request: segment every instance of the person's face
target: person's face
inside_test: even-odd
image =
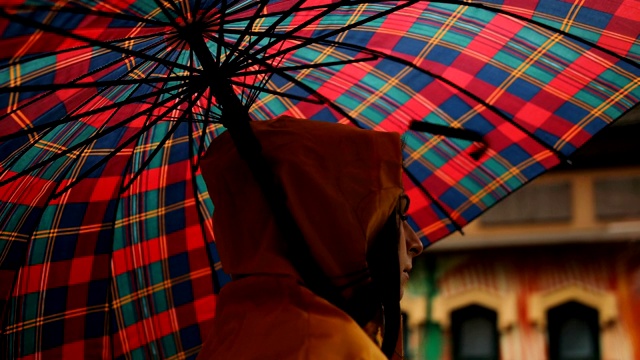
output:
[[[400,282],[401,283],[400,294],[401,299],[403,296],[404,289],[409,279],[409,272],[411,271],[413,258],[420,254],[423,250],[423,246],[417,235],[409,225],[406,220],[406,216],[404,214],[408,208],[408,198],[407,201],[407,205],[402,209],[401,220],[399,246]]]

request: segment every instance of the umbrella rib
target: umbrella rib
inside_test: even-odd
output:
[[[145,84],[167,83],[192,79],[194,76],[176,76],[174,77],[159,77],[155,78],[133,79],[111,80],[90,82],[76,83],[53,84],[39,85],[20,85],[12,87],[8,87],[0,88],[0,94],[14,92],[45,91],[55,91],[65,89],[71,89],[94,88],[118,86],[128,85]]]
[[[166,2],[170,5],[173,11],[182,19],[185,24],[189,22],[189,20],[185,15],[181,8],[172,0],[163,0]]]
[[[376,3],[383,2],[390,2],[387,0],[350,0],[347,4],[344,0],[342,5],[337,3],[338,7],[345,6],[354,6],[364,4]],[[276,11],[256,16],[257,19],[264,19],[274,17],[280,17],[286,14],[285,18],[291,14],[291,6],[289,9],[282,11]],[[297,6],[300,9],[293,12],[300,11],[298,12],[307,11],[316,11],[320,9],[326,9],[328,5],[312,5],[304,7]],[[235,17],[227,21],[227,25],[228,24],[239,22],[243,23],[253,18],[253,16],[248,16],[246,17]],[[308,0],[299,0],[300,4],[305,2]]]
[[[31,172],[47,165],[61,158],[110,133],[121,128],[124,124],[132,121],[141,115],[155,110],[157,107],[152,106],[138,113],[134,114],[115,125],[106,129],[106,130],[88,138],[52,156],[44,161],[35,164],[4,180],[0,181],[0,187],[10,182],[27,175]],[[182,90],[182,91],[167,98],[161,101],[160,105],[158,107],[163,105],[171,101],[176,98],[178,98],[189,90]],[[10,169],[8,167],[5,171],[5,173]]]
[[[550,31],[555,32],[596,49],[605,53],[638,69],[640,69],[640,63],[632,60],[614,52],[586,39],[568,32],[543,23],[539,21],[498,8],[482,4],[468,2],[464,1],[444,0],[430,0],[427,2],[449,4],[477,8],[500,14],[520,20],[527,23],[532,24]]]
[[[332,31],[323,34],[315,38],[308,38],[300,43],[285,49],[263,57],[260,61],[267,62],[270,60],[284,55],[291,52],[326,39],[328,38],[350,30],[354,28],[370,22],[417,3],[420,0],[411,0],[403,4],[395,6],[391,8],[368,17],[365,19],[354,22],[348,25]],[[299,26],[283,34],[290,37],[301,29]],[[254,56],[266,51],[270,46],[268,45],[261,48]],[[239,67],[240,70],[246,68],[250,65],[246,63]]]
[[[48,52],[40,54],[29,56],[24,56],[19,58],[19,59],[0,66],[0,70],[2,70],[12,66],[24,64],[29,62],[38,60],[43,58],[55,56],[79,50],[90,49],[94,47],[94,45],[83,45],[74,47],[67,48],[57,51]],[[157,33],[156,34],[148,35],[134,36],[126,38],[122,38],[106,41],[103,43],[116,44],[122,42],[127,42],[152,39],[158,37]],[[164,40],[153,43],[156,44],[160,44]],[[147,50],[152,46],[147,46]]]
[[[239,51],[234,58],[234,64],[236,64],[247,56],[262,40],[266,38],[268,34],[274,33],[276,28],[287,18],[292,15],[295,11],[299,9],[304,2],[304,0],[298,0],[295,4],[285,11],[277,15],[279,16],[265,31],[256,33],[252,32],[255,37],[247,46]],[[314,21],[315,17],[298,26],[298,27],[303,26]],[[267,49],[275,45],[273,42],[265,46]],[[255,16],[249,20],[254,22],[260,16]],[[250,27],[244,27],[243,32],[247,31]],[[334,10],[326,10],[328,13]],[[230,63],[227,60],[226,63]],[[256,54],[251,54],[255,56]]]
[[[248,84],[237,81],[231,80],[231,84],[241,87],[247,88],[253,90],[258,90],[258,91],[295,100],[319,105],[324,104],[324,102],[307,98],[304,97],[277,91],[275,90],[269,89],[263,86],[259,86],[253,85]]]
[[[302,0],[300,0],[292,7],[286,11],[265,31],[263,35],[258,35],[256,40],[252,41],[249,45],[241,50],[239,54],[235,58],[244,60],[249,54],[250,51],[268,34],[273,34],[278,25],[280,24],[288,17],[292,14],[301,6]],[[294,28],[282,34],[285,40],[290,34],[293,34],[304,28],[308,25],[330,13],[342,5],[339,3],[335,3],[325,7],[323,11],[313,16],[309,19],[298,25]],[[275,46],[276,42],[271,42],[250,54],[252,59],[256,59],[260,54],[264,53],[274,46]],[[248,67],[247,63],[241,64],[236,61],[236,66],[238,70]],[[273,54],[278,56],[270,56],[273,58],[280,56],[279,51]],[[266,61],[270,60],[267,56],[262,59]],[[290,51],[296,50],[295,48]]]
[[[88,169],[81,174],[65,187],[56,194],[56,198],[60,196],[70,189],[85,178],[90,174],[112,158],[116,156],[131,143],[139,138],[143,134],[159,122],[168,114],[184,103],[184,99],[183,101],[178,101],[173,104],[161,114],[149,123],[144,126],[117,147],[112,150],[109,154],[105,156]],[[118,124],[105,130],[105,132],[97,134],[99,136],[93,136],[88,138],[73,147],[78,149],[80,144],[84,146],[113,131],[120,128],[125,121],[123,121]],[[178,93],[157,103],[157,106],[151,110],[155,110],[161,106],[170,101],[181,97],[183,94]],[[139,113],[131,117],[134,119],[143,113]]]
[[[446,211],[444,207],[436,197],[431,194],[413,174],[403,165],[403,172],[406,174],[416,187],[418,187],[429,199],[444,216],[448,219],[458,232],[464,235],[461,225],[457,223],[457,221]]]
[[[134,56],[146,60],[160,63],[166,66],[174,66],[183,70],[200,73],[202,70],[193,68],[177,63],[173,64],[168,62],[163,59],[152,56],[140,51],[124,48],[76,34],[72,32],[26,18],[12,14],[7,13],[4,9],[0,8],[0,17],[30,27],[78,40],[85,42],[91,45],[111,50],[115,52]]]
[[[68,115],[67,119],[63,119],[32,128],[31,130],[36,131],[42,129],[46,130],[42,134],[38,134],[38,138],[32,141],[30,145],[21,150],[18,154],[14,155],[14,158],[1,174],[2,175],[6,174],[9,170],[23,156],[43,138],[53,130],[55,126],[73,121],[79,116],[72,116]],[[71,113],[75,112],[92,101],[106,91],[106,87],[98,91],[93,95],[88,98],[75,108]],[[120,76],[122,78],[136,71],[143,64],[141,63],[131,68],[127,73]],[[13,138],[24,135],[25,133],[24,129],[16,132],[6,137]],[[130,93],[127,100],[138,100],[131,96],[139,87],[136,85],[136,89]],[[116,108],[124,102],[119,103],[108,106],[109,110],[112,108]],[[104,107],[95,112],[95,114],[108,110]],[[167,90],[166,89],[158,94],[160,95],[172,91],[171,89]],[[147,93],[144,97],[153,96]],[[86,113],[80,116],[80,118],[86,116]],[[158,67],[159,63],[154,66]]]
[[[365,58],[344,60],[311,64],[293,66],[289,66],[277,67],[278,70],[283,71],[292,71],[312,69],[335,66],[345,65],[378,60],[380,58],[377,56],[371,56]],[[262,70],[253,70],[251,71],[244,71],[239,74],[244,75],[249,75],[247,76],[269,73],[272,71]]]
[[[239,49],[240,45],[244,40],[257,19],[256,20],[256,16],[262,12],[268,3],[268,1],[264,0],[259,0],[250,4],[255,4],[259,2],[259,6],[255,9],[254,16],[250,18],[249,23],[242,30],[240,34],[233,45],[232,45],[230,53],[233,54]],[[223,66],[229,63],[231,57],[227,57],[223,63]]]
[[[201,154],[203,154],[205,150],[205,139],[207,132],[207,124],[203,122],[200,138],[200,142],[198,148],[198,152],[195,166],[199,168],[200,162]],[[205,121],[209,118],[210,110],[211,112],[211,105],[213,96],[210,91],[207,97],[207,105],[204,112],[203,117]]]
[[[123,105],[126,105],[158,95],[169,93],[174,90],[180,89],[185,87],[185,84],[178,84],[167,88],[147,93],[143,95],[127,98],[127,100],[105,106],[98,109],[89,110],[85,112],[52,121],[48,123],[34,126],[27,129],[22,129],[7,135],[0,136],[0,142],[2,142],[50,128],[60,125],[105,112],[110,110],[117,109]],[[100,94],[99,93],[87,100],[93,99]]]
[[[4,115],[0,115],[0,121],[3,119],[12,115],[16,112],[25,108],[39,101],[52,94],[52,91],[49,91],[34,98],[19,106],[15,109],[9,112]],[[128,61],[125,59],[117,59],[87,73],[82,75],[72,81],[78,81],[97,73],[108,67],[112,66],[117,63],[123,61]],[[124,74],[119,78],[122,79],[127,75],[131,74],[146,63],[142,62],[137,64],[130,69]],[[160,41],[146,47],[144,50],[149,49],[162,42]],[[171,39],[168,43],[172,43],[176,40]],[[102,92],[107,89],[102,89],[104,90],[98,91],[98,94]],[[86,100],[83,104],[87,104]],[[160,53],[159,50],[156,54]],[[93,99],[94,97],[90,98]]]
[[[143,23],[151,25],[163,26],[167,26],[167,24],[161,21],[147,18],[140,16],[126,14],[124,13],[112,12],[84,7],[54,6],[32,5],[19,5],[11,8],[21,11],[44,11],[60,13],[66,13],[78,15],[86,15],[102,17],[117,20],[136,21],[134,22]]]

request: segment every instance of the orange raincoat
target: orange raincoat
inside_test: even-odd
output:
[[[215,207],[213,218],[215,238],[223,269],[235,279],[223,287],[219,296],[213,325],[200,353],[199,359],[350,359],[387,359],[379,348],[348,314],[304,287],[304,281],[284,254],[284,245],[269,207],[248,167],[238,154],[231,138],[225,133],[213,142],[201,163],[201,169]],[[350,126],[281,117],[275,120],[251,123],[252,129],[262,145],[263,154],[286,193],[286,202],[315,260],[336,288],[355,282],[351,275],[367,272],[367,250],[372,240],[393,212],[402,190],[401,177],[402,167],[401,142],[398,134],[360,130]],[[372,280],[366,277],[362,283]]]

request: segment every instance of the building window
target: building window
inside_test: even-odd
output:
[[[640,177],[625,177],[627,178],[601,179],[595,182],[595,190],[596,210],[597,218],[605,220],[615,219],[634,218],[640,216]]]
[[[554,307],[547,312],[547,318],[549,341],[549,360],[600,360],[598,314],[597,310],[573,301]]]
[[[486,212],[480,219],[481,223],[485,225],[502,225],[520,223],[540,223],[570,221],[571,217],[571,185],[567,182],[547,184],[530,184],[520,189],[498,204]]]
[[[497,328],[497,315],[495,311],[476,305],[472,305],[452,312],[451,317],[452,347],[454,360],[497,360],[499,357],[499,338]]]

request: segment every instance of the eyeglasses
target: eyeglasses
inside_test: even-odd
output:
[[[406,221],[408,218],[407,212],[408,212],[410,205],[410,198],[404,193],[402,193],[399,197],[399,199],[397,205],[397,212],[399,216],[402,221]]]

